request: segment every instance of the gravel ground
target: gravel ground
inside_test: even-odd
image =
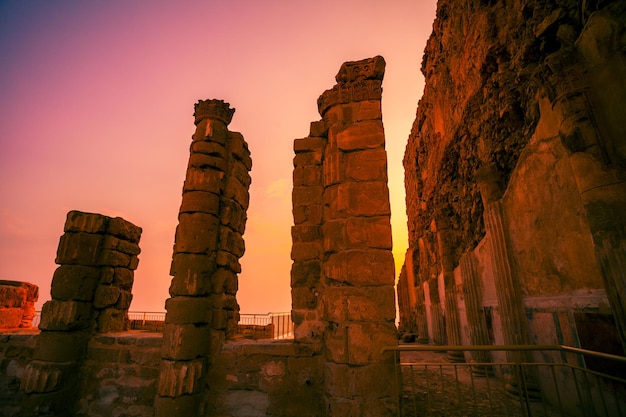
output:
[[[478,377],[472,374],[466,365],[455,366],[447,362],[445,353],[431,352],[402,352],[401,357],[402,367],[403,391],[401,408],[403,417],[416,417],[421,416],[438,417],[521,416],[544,417],[560,416],[561,412],[552,409],[542,402],[522,403],[506,392],[504,381],[494,377]],[[424,365],[427,363],[446,363],[445,366]],[[524,410],[528,403],[529,410]]]

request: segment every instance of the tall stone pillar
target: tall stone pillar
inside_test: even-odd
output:
[[[419,286],[415,288],[416,300],[416,318],[417,324],[418,334],[417,343],[428,344],[429,342],[428,321],[426,311],[426,303],[424,289],[423,285],[419,285]]]
[[[431,343],[438,345],[443,345],[447,343],[446,326],[441,303],[441,296],[440,296],[438,279],[436,277],[429,280],[425,289],[429,298],[429,306],[431,331],[429,332],[431,336]]]
[[[243,234],[248,206],[251,162],[247,146],[241,134],[227,130],[235,110],[221,100],[201,100],[194,106],[196,130],[192,138],[189,162],[184,185],[171,269],[172,281],[169,289],[171,298],[166,301],[166,316],[163,341],[161,369],[158,381],[155,409],[156,416],[175,416],[204,415],[204,397],[206,393],[206,376],[214,353],[218,352],[227,337],[237,324],[239,309],[236,300],[237,274],[241,269],[238,259],[244,254]]]
[[[494,273],[494,280],[499,313],[502,324],[504,343],[510,345],[525,345],[530,344],[528,324],[526,317],[519,280],[514,275],[511,265],[509,245],[507,239],[507,232],[503,217],[502,196],[499,176],[494,166],[483,166],[476,174],[475,178],[478,183],[484,207],[484,216],[485,228],[489,237]],[[529,372],[523,376],[526,383],[525,392],[520,394],[534,398],[538,396],[536,378]],[[514,372],[511,376],[509,387],[512,392],[519,393],[519,382]],[[524,352],[515,352],[510,354],[515,362],[529,362],[525,359],[528,355]]]
[[[60,265],[54,273],[51,288],[51,300],[45,303],[42,309],[40,325],[41,332],[37,339],[32,362],[27,366],[21,381],[21,390],[25,393],[21,411],[23,416],[53,415],[58,416],[73,415],[73,401],[78,370],[84,354],[89,337],[95,332],[101,333],[127,330],[127,313],[132,297],[131,291],[134,279],[134,271],[138,265],[140,228],[120,218],[112,218],[96,214],[71,211],[68,215],[58,249],[56,263]]]
[[[482,305],[482,291],[480,278],[477,271],[476,259],[472,251],[464,254],[460,259],[461,277],[463,284],[463,293],[465,302],[467,322],[468,322],[470,340],[472,345],[489,345],[490,341],[486,323],[484,317]],[[491,361],[490,356],[487,352],[476,351],[471,353],[474,361],[482,363],[486,363]],[[473,366],[472,371],[478,374],[485,374],[491,371],[484,366]]]
[[[559,134],[564,147],[568,150],[570,163],[584,207],[594,246],[595,252],[601,271],[607,295],[623,345],[626,350],[626,214],[626,146],[623,112],[610,108],[617,105],[620,109],[623,103],[612,102],[626,95],[626,87],[623,81],[623,74],[626,69],[624,57],[624,39],[619,35],[624,29],[624,23],[615,16],[603,12],[592,14],[575,45],[568,37],[569,33],[564,30],[559,33],[564,46],[561,50],[547,57],[542,81],[553,107],[561,117]],[[602,87],[596,92],[594,81]],[[610,114],[618,114],[615,120],[611,120]]]
[[[457,288],[455,280],[454,271],[455,266],[453,250],[452,233],[449,222],[444,215],[439,215],[435,222],[436,226],[441,266],[443,273],[445,293],[446,330],[447,342],[450,345],[462,346],[461,333],[461,329],[457,296]],[[448,351],[447,356],[448,360],[452,362],[464,362],[464,356],[463,352],[455,351]]]
[[[296,147],[307,145],[306,153],[315,157],[323,145],[320,163],[311,163],[310,174],[316,178],[309,186],[298,182],[294,190],[294,215],[307,212],[314,217],[304,222],[295,222],[294,252],[306,246],[306,259],[294,253],[294,270],[307,269],[292,275],[292,286],[304,295],[297,305],[294,298],[294,309],[305,310],[316,323],[299,323],[298,329],[313,327],[311,333],[322,332],[322,352],[325,358],[325,402],[328,416],[395,416],[398,395],[394,381],[393,355],[381,355],[381,347],[397,344],[395,319],[394,263],[393,263],[385,144],[381,108],[382,81],[385,65],[382,56],[369,59],[343,64],[336,78],[337,85],[323,93],[318,100],[318,107],[323,120],[321,125],[312,125],[312,138],[324,131],[325,140],[308,138],[296,143]],[[318,165],[323,169],[321,186],[315,185]],[[321,297],[322,314],[320,322],[315,297]],[[322,252],[316,257],[319,246],[314,242],[321,231]],[[322,201],[322,217],[317,217],[316,201]],[[310,240],[304,240],[305,231],[311,232]],[[303,337],[304,333],[297,329],[296,336]],[[295,169],[306,166],[298,161]],[[304,195],[310,196],[306,205]]]

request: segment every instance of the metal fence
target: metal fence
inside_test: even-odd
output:
[[[293,338],[293,333],[294,327],[290,312],[277,312],[279,313],[256,314],[241,314],[238,328],[235,334],[236,337],[247,338],[256,340],[263,339],[288,339]],[[162,332],[163,330],[166,312],[138,312],[128,311],[129,327],[130,330],[143,330],[157,332]],[[40,323],[41,312],[37,311],[33,319],[33,327],[37,327]]]
[[[293,338],[294,325],[291,316],[291,312],[283,312],[279,313],[255,314],[240,314],[239,326],[235,336],[239,337],[257,340],[262,339],[289,339]]]
[[[506,416],[541,417],[565,416],[580,417],[586,416],[601,417],[626,416],[626,358],[572,347],[548,345],[510,346],[423,346],[404,345],[384,348],[383,351],[392,352],[398,360],[396,376],[401,383],[401,389],[398,393],[398,416],[405,417],[428,416]],[[446,360],[446,352],[470,351],[474,358],[479,357],[482,361],[473,360],[468,363],[454,363]]]

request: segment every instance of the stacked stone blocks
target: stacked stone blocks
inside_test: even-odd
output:
[[[219,352],[225,340],[235,332],[239,318],[239,307],[236,300],[238,284],[237,275],[241,270],[239,259],[245,251],[243,236],[249,199],[251,159],[247,145],[241,134],[228,131],[227,127],[235,110],[221,100],[204,100],[195,104],[195,118],[196,130],[193,136],[176,233],[171,273],[170,299],[165,302],[167,311],[163,340],[161,370],[157,386],[157,395],[155,405],[156,415],[186,415],[201,412],[207,374],[214,355]]]
[[[100,333],[125,330],[127,326],[127,313],[132,297],[131,291],[134,277],[134,270],[138,267],[139,241],[142,229],[120,218],[111,218],[103,215],[71,211],[68,215],[57,253],[56,263],[60,265],[54,273],[51,289],[52,299],[43,305],[40,326],[41,332],[37,339],[32,361],[25,370],[21,383],[21,390],[26,393],[23,411],[24,415],[37,415],[43,409],[58,413],[68,412],[72,404],[66,399],[75,387],[75,376],[83,357],[89,337],[95,332]]]
[[[39,290],[37,286],[27,282],[0,280],[0,329],[28,328],[32,326],[32,321],[35,314],[35,307],[34,305],[38,298]]]
[[[380,348],[396,344],[394,276],[385,144],[381,108],[382,80],[385,64],[382,56],[365,60],[345,63],[336,78],[338,84],[318,98],[318,106],[322,120],[311,124],[310,137],[295,140],[293,211],[292,288],[296,343],[311,343],[319,348],[324,358],[325,386],[324,399],[327,416],[348,415],[376,416],[391,415],[395,412],[393,365],[390,357],[383,357]]]

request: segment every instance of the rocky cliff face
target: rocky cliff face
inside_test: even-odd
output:
[[[404,157],[406,195],[410,246],[415,248],[416,281],[424,281],[438,274],[441,269],[442,256],[437,239],[437,219],[446,219],[450,224],[449,243],[455,265],[463,253],[474,248],[484,235],[483,206],[476,180],[484,166],[491,166],[499,180],[501,189],[505,190],[522,151],[529,142],[539,118],[539,104],[536,97],[541,85],[538,79],[546,58],[577,38],[592,13],[601,10],[624,15],[622,2],[601,1],[583,2],[562,0],[473,1],[441,0],[438,4],[437,16],[423,57],[422,70],[426,79],[426,87],[419,105]]]

